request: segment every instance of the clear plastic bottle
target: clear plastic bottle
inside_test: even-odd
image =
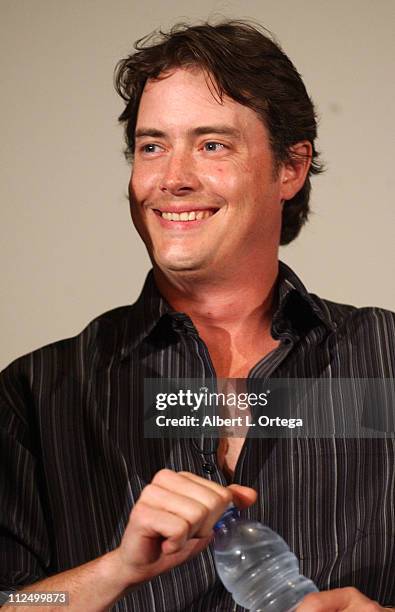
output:
[[[236,603],[254,612],[293,612],[306,594],[318,590],[312,581],[299,574],[299,562],[283,539],[276,533],[261,523],[240,518],[239,511],[233,505],[224,514],[214,527],[215,536],[214,543],[215,562],[218,574],[226,589],[231,592]]]

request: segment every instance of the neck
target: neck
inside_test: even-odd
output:
[[[265,265],[263,269],[253,272],[244,272],[236,277],[206,278],[191,277],[176,273],[166,273],[154,266],[154,274],[156,283],[160,292],[172,307],[179,312],[184,312],[190,316],[199,332],[203,329],[218,328],[226,330],[231,334],[233,329],[240,331],[247,328],[254,333],[270,327],[273,308],[274,287],[278,273],[278,260],[274,260],[270,265]]]

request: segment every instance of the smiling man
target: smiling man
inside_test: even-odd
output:
[[[137,303],[99,316],[79,336],[45,347],[14,362],[1,376],[2,490],[0,587],[5,591],[24,588],[22,592],[68,591],[70,610],[128,610],[132,611],[239,610],[217,578],[210,543],[214,524],[231,500],[253,518],[264,522],[282,534],[301,561],[301,569],[323,591],[306,598],[297,612],[331,611],[368,612],[395,604],[394,439],[280,439],[258,438],[144,439],[143,434],[143,378],[240,378],[248,382],[270,378],[394,378],[394,315],[383,310],[334,304],[309,293],[294,273],[278,261],[278,246],[293,241],[308,216],[311,175],[319,172],[314,108],[297,71],[281,49],[258,28],[242,22],[226,22],[218,25],[180,26],[154,40],[149,38],[117,66],[116,85],[127,105],[119,120],[125,124],[128,156],[132,159],[129,193],[132,219],[148,250],[153,266]]]

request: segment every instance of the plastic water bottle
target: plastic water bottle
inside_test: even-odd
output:
[[[235,602],[249,610],[265,612],[293,612],[306,594],[319,591],[312,581],[299,574],[299,562],[283,539],[269,528],[258,522],[240,518],[238,509],[231,505],[214,527],[215,536],[214,543],[214,552],[216,568],[220,578],[226,589],[231,592]]]

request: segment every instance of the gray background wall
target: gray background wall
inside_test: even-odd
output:
[[[52,341],[78,333],[95,315],[115,306],[132,302],[137,296],[150,263],[130,223],[126,194],[129,169],[122,156],[122,134],[116,119],[123,106],[112,88],[112,72],[116,61],[130,51],[135,40],[159,26],[168,27],[177,20],[205,18],[216,14],[257,19],[275,34],[300,71],[321,115],[319,147],[329,167],[325,175],[314,179],[311,221],[293,245],[282,249],[281,257],[301,275],[309,289],[335,301],[395,309],[394,272],[394,172],[393,168],[395,79],[393,69],[395,0],[246,0],[242,2],[177,0],[145,2],[123,0],[0,0],[0,70],[1,88],[0,111],[1,280],[1,323],[0,368],[21,354]]]

